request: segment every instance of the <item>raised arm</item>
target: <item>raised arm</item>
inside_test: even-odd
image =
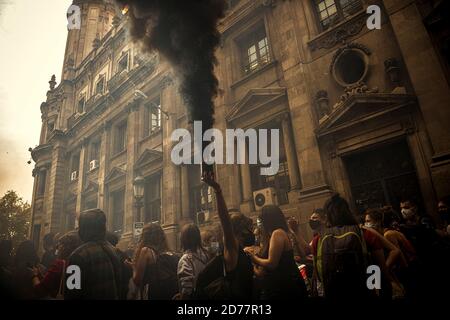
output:
[[[223,231],[224,241],[224,253],[225,267],[228,272],[234,270],[237,264],[238,256],[238,250],[239,248],[238,241],[235,236],[233,230],[230,217],[228,211],[222,192],[220,185],[215,181],[213,173],[206,172],[202,178],[203,181],[213,188],[216,194],[216,198],[219,218]]]

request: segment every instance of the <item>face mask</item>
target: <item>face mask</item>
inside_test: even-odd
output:
[[[319,229],[320,225],[321,227],[321,222],[317,220],[309,220],[309,225],[312,230],[316,230]]]
[[[219,243],[217,242],[211,242],[210,244],[210,248],[213,253],[218,253],[219,251]]]
[[[402,209],[401,211],[403,218],[408,219],[409,219],[413,218],[415,214],[415,210],[411,209],[404,209],[406,208]]]
[[[60,252],[59,248],[58,250],[57,248],[55,251],[55,256],[58,256]]]
[[[363,225],[367,228],[371,228],[373,229],[377,226],[375,224],[368,222],[367,222]]]

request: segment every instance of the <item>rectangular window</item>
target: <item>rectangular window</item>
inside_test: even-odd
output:
[[[125,204],[125,189],[121,189],[121,190],[111,193],[112,213],[112,231],[116,233],[122,233],[123,229],[123,224]]]
[[[129,63],[129,52],[125,52],[122,57],[119,59],[118,64],[118,73],[120,73],[125,70],[128,71]]]
[[[144,136],[148,136],[153,133],[161,129],[161,109],[160,98],[156,99],[152,102],[146,105],[145,112],[145,119],[144,130]]]
[[[197,215],[202,212],[213,209],[213,199],[212,190],[205,184],[201,182],[201,167],[198,165],[191,165],[188,170],[189,174],[188,179],[190,194],[189,193],[190,201],[190,205],[191,217],[193,221],[197,221]]]
[[[278,203],[280,205],[288,203],[288,192],[290,191],[290,187],[289,172],[287,162],[286,153],[284,145],[282,136],[280,136],[279,161],[279,169],[276,174],[271,176],[261,175],[260,171],[261,167],[267,167],[267,165],[256,164],[254,165],[250,165],[251,178],[252,190],[255,191],[271,187],[275,189],[276,191]],[[279,129],[280,134],[282,134],[282,130],[275,124],[267,124],[264,128],[268,129],[268,132],[271,129]],[[269,136],[267,150],[270,150],[271,146],[270,145],[271,140]]]
[[[45,171],[40,171],[38,175],[38,183],[37,196],[43,196],[45,192],[46,182],[46,176],[47,172],[44,170]]]
[[[116,128],[115,135],[114,154],[118,154],[126,149],[127,135],[127,126],[126,122],[123,122],[123,123],[117,126]]]
[[[78,172],[80,164],[80,154],[78,153],[72,157],[71,168],[71,179],[72,181],[78,179]]]
[[[83,95],[81,95],[78,101],[77,108],[77,113],[80,114],[84,113],[85,112],[86,96],[84,93]]]
[[[161,222],[161,174],[156,174],[146,180],[145,188],[144,201],[144,208],[145,212],[144,217],[146,223],[151,222]]]
[[[243,67],[245,74],[248,74],[267,64],[271,61],[268,39],[265,30],[264,25],[260,25],[257,29],[247,36],[240,40],[240,44],[242,52]]]
[[[102,95],[104,93],[105,87],[106,78],[105,75],[100,75],[99,79],[97,80],[95,92],[96,96],[98,94]]]
[[[319,19],[322,30],[326,30],[327,29],[336,23],[352,15],[363,8],[361,0],[314,0],[317,14]]]
[[[86,201],[84,203],[84,210],[95,209],[97,208],[97,201],[98,203],[97,199],[92,199],[94,200]]]
[[[97,160],[99,160],[99,157],[101,145],[101,141],[99,140],[92,143],[90,149],[90,161]]]

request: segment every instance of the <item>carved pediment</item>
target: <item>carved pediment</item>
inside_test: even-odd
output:
[[[322,137],[364,122],[369,120],[408,106],[413,105],[416,101],[415,95],[404,94],[366,93],[368,94],[359,94],[350,96],[346,101],[336,106],[330,114],[321,119],[319,127],[316,131],[317,137]]]
[[[147,149],[146,149],[138,159],[135,164],[134,166],[135,168],[139,168],[154,162],[161,162],[162,160],[162,152],[157,150]]]
[[[286,96],[286,88],[276,87],[278,88],[258,88],[250,89],[247,93],[239,102],[234,105],[226,117],[227,121],[232,122],[237,119],[252,113],[256,111],[260,112],[262,107],[269,105],[277,100]]]
[[[110,182],[118,179],[123,178],[126,176],[126,171],[118,167],[114,167],[110,172],[105,178],[105,184],[110,183]]]

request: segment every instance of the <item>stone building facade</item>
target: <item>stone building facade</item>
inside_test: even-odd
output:
[[[228,128],[251,128],[280,129],[280,169],[275,176],[260,176],[259,165],[215,165],[216,176],[221,184],[229,209],[256,217],[260,203],[272,201],[279,204],[287,216],[296,216],[307,234],[306,222],[312,210],[321,206],[332,192],[339,192],[350,200],[354,210],[361,212],[369,206],[397,205],[401,197],[413,197],[420,201],[426,211],[435,216],[436,199],[450,193],[450,148],[449,33],[446,1],[408,0],[233,0],[219,27],[222,36],[216,71],[221,91],[215,102],[215,127],[221,130]],[[161,223],[173,248],[178,247],[178,232],[183,222],[194,221],[206,229],[217,225],[213,195],[200,181],[200,165],[174,165],[169,157],[174,144],[169,138],[175,128],[191,128],[182,99],[178,93],[176,74],[158,54],[146,55],[126,37],[127,16],[117,12],[110,1],[75,0],[82,10],[81,30],[69,30],[62,77],[59,84],[52,78],[46,102],[42,103],[42,129],[39,145],[31,151],[34,162],[33,218],[32,237],[38,244],[46,233],[70,230],[76,226],[76,217],[82,210],[99,207],[107,213],[109,230],[120,233],[124,244],[132,238],[133,222],[137,220],[133,183],[137,175],[146,179],[141,221],[157,221]],[[374,4],[381,8],[382,29],[368,30],[366,7]]]

